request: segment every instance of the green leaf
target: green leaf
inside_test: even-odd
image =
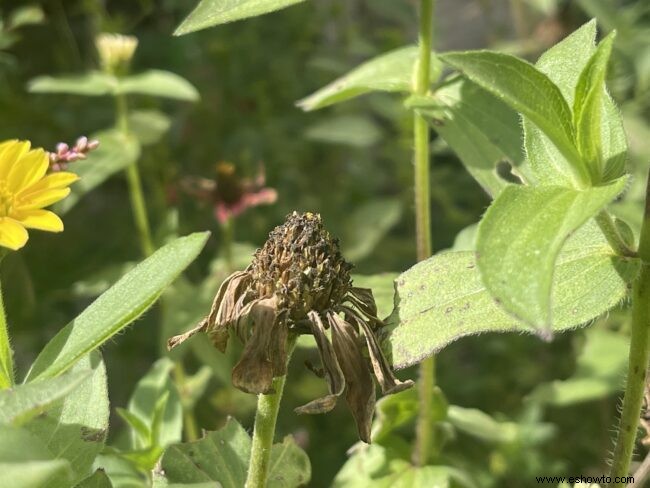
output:
[[[515,441],[518,434],[518,429],[517,424],[510,422],[499,422],[481,410],[461,407],[453,405],[448,409],[448,419],[451,424],[459,430],[473,437],[489,442],[506,443]]]
[[[495,196],[508,184],[498,173],[497,166],[507,159],[513,167],[513,171],[526,179],[525,171],[522,165],[524,158],[522,147],[523,138],[518,114],[500,100],[477,85],[460,76],[444,84],[431,95],[424,98],[411,99],[408,106],[416,109],[431,122],[433,128],[459,157],[469,172],[490,195]]]
[[[378,124],[371,117],[356,115],[342,115],[331,117],[320,121],[306,129],[305,133],[305,137],[310,140],[330,144],[340,144],[360,148],[367,148],[377,143],[382,138],[382,132]]]
[[[204,438],[198,441],[170,446],[166,451],[161,461],[161,466],[167,482],[171,485],[176,484],[188,485],[210,481],[217,482],[224,488],[241,488],[245,483],[251,447],[251,438],[235,419],[229,418],[224,427],[218,431],[207,433]],[[311,469],[308,457],[295,443],[289,435],[281,444],[276,444],[272,447],[267,488],[290,488],[307,485],[311,476]]]
[[[305,0],[201,0],[197,6],[181,24],[173,34],[179,36],[203,29],[213,26],[251,17],[259,16],[268,13],[279,10],[304,1]]]
[[[605,165],[601,139],[602,127],[606,116],[604,102],[607,97],[605,82],[607,67],[615,36],[615,32],[611,32],[600,44],[581,74],[576,88],[574,106],[574,125],[576,129],[576,138],[578,149],[583,157],[587,162],[592,175],[592,181],[598,182],[602,181]],[[622,175],[611,175],[617,177]]]
[[[15,29],[23,26],[30,25],[41,24],[45,19],[45,15],[41,7],[36,5],[28,5],[16,9],[12,12],[8,20],[8,29]]]
[[[103,469],[98,469],[95,473],[78,484],[75,488],[114,488],[110,480]]]
[[[30,80],[28,84],[28,91],[32,93],[62,93],[86,96],[97,96],[106,95],[112,93],[117,86],[118,82],[114,76],[97,71],[93,71],[86,74],[60,77],[42,76]]]
[[[179,238],[163,247],[137,266],[101,296],[53,338],[40,353],[28,374],[26,381],[57,376],[68,369],[85,354],[96,349],[139,317],[153,304],[164,290],[199,254],[209,235],[208,231]]]
[[[115,91],[116,94],[140,94],[189,101],[197,101],[200,97],[198,92],[194,86],[182,77],[174,73],[161,70],[149,70],[142,73],[132,75],[119,79],[119,83]]]
[[[78,203],[81,198],[101,184],[114,174],[132,164],[136,162],[140,154],[140,146],[135,138],[115,129],[111,129],[91,135],[91,139],[97,139],[101,145],[85,159],[72,163],[69,167],[69,171],[76,173],[81,179],[72,185],[70,195],[59,203],[56,208],[56,213],[65,214]]]
[[[608,185],[590,188],[582,191],[556,186],[533,187],[518,185],[509,186],[494,201],[488,209],[479,225],[477,245],[478,263],[485,286],[506,310],[535,327],[547,329],[551,326],[551,288],[556,259],[566,239],[588,220],[599,212],[624,189],[626,178],[621,178]]]
[[[43,445],[42,441],[24,429],[8,426],[0,426],[0,486],[15,488],[46,488],[71,486],[72,480],[72,474],[69,463],[64,459],[55,459],[52,453]]]
[[[623,334],[593,327],[587,330],[585,344],[577,359],[575,372],[567,379],[554,381],[540,385],[531,393],[530,398],[534,401],[559,407],[573,405],[579,403],[601,399],[612,395],[622,390],[624,386],[620,380],[625,372],[627,364],[627,354],[629,347],[629,339]]]
[[[91,371],[80,371],[49,380],[19,385],[10,389],[0,390],[0,423],[19,425],[44,412],[56,402],[67,396],[71,392],[82,382],[89,377]]]
[[[403,368],[418,362],[461,337],[488,332],[536,332],[529,325],[512,317],[495,302],[483,285],[474,252],[444,252],[416,265],[399,276],[396,286],[396,307],[387,321],[392,330],[383,349],[392,357],[395,368]],[[619,303],[627,294],[627,284],[633,280],[639,270],[637,260],[616,256],[607,243],[595,223],[591,221],[577,232],[566,244],[558,260],[553,278],[551,302],[552,330],[559,332],[587,323]]]
[[[311,478],[311,465],[307,455],[295,442],[292,436],[289,435],[284,438],[282,443],[277,443],[272,446],[268,478],[267,484],[267,488],[287,488],[307,486]]]
[[[171,120],[167,115],[160,111],[156,110],[137,110],[129,113],[128,122],[129,129],[135,136],[142,145],[148,145],[158,143],[168,131],[171,125]]]
[[[587,171],[574,144],[574,135],[571,110],[558,87],[543,73],[527,62],[506,54],[487,51],[469,51],[441,55],[441,59],[464,73],[468,78],[507,103],[512,108],[526,117],[544,132],[566,159],[571,162],[571,169],[575,184],[584,186],[589,181]]]
[[[366,62],[307,97],[297,102],[297,105],[306,111],[310,111],[348,100],[373,91],[396,92],[408,93],[412,90],[414,68],[418,58],[418,50],[416,46],[408,46],[385,53]],[[442,68],[436,57],[432,55],[431,68],[431,79],[437,79]]]
[[[350,262],[357,262],[369,256],[383,238],[398,222],[402,214],[402,203],[398,198],[376,199],[358,207],[348,216],[342,240],[343,244],[343,253]]]
[[[180,441],[182,436],[182,408],[179,395],[170,377],[171,372],[174,366],[172,361],[166,357],[155,362],[147,374],[140,379],[128,405],[128,411],[149,427],[149,431],[156,434],[157,440],[155,447],[163,447]],[[154,423],[156,404],[163,395],[168,395],[161,424],[157,433]],[[149,445],[138,443],[134,437],[133,448],[151,447]]]
[[[225,488],[239,488],[245,485],[248,462],[250,455],[251,442],[250,437],[236,420],[229,418],[224,427],[218,431],[208,433],[199,441],[182,444],[176,444],[169,447],[161,459],[161,466],[169,483],[195,483],[209,481],[217,481]]]
[[[103,448],[109,425],[109,404],[106,373],[106,369],[98,351],[84,357],[74,366],[72,373],[91,371],[91,376],[68,395],[62,405],[54,408],[28,422],[24,427],[40,439],[42,443],[58,459],[67,459],[73,471],[73,479],[76,484],[91,474],[94,461]]]

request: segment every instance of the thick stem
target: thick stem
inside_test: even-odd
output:
[[[633,285],[632,308],[632,327],[628,369],[626,386],[616,442],[610,475],[612,479],[609,487],[622,487],[627,485],[623,481],[615,482],[616,477],[620,478],[628,475],[629,469],[634,448],[643,400],[647,369],[650,352],[650,185],[646,192],[646,206],[639,244],[638,255],[641,261],[641,270]]]
[[[601,230],[612,248],[618,255],[631,257],[636,256],[636,252],[628,246],[619,231],[611,215],[605,209],[597,215],[595,219]]]
[[[432,252],[430,202],[430,163],[429,128],[426,120],[414,111],[414,142],[416,231],[417,257],[419,261],[429,258]],[[419,400],[419,414],[416,427],[416,443],[414,451],[413,460],[416,465],[425,465],[428,461],[435,443],[432,405],[433,391],[435,384],[435,357],[430,357],[421,362],[418,388]],[[420,0],[419,27],[419,53],[414,93],[418,95],[426,95],[430,85],[430,65],[432,45],[434,0]]]
[[[266,487],[268,476],[271,450],[274,438],[276,423],[286,379],[286,375],[273,379],[272,388],[275,393],[266,395],[262,394],[258,395],[258,400],[254,428],[250,461],[245,488],[262,488]],[[295,338],[290,338],[287,347],[289,361],[295,345]]]
[[[0,284],[0,390],[3,389],[10,388],[14,383],[14,377],[13,354],[10,342],[2,292],[1,283]],[[0,247],[0,265],[6,252]]]

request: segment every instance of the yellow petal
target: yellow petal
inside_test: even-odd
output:
[[[15,216],[15,219],[21,223],[24,227],[34,229],[52,232],[61,232],[64,228],[63,223],[59,217],[53,212],[39,209],[40,210],[31,210]]]
[[[32,185],[44,177],[49,165],[49,159],[46,152],[42,149],[36,149],[28,152],[21,157],[19,161],[10,168],[7,179],[10,188],[17,192]]]
[[[30,147],[30,141],[25,141],[11,140],[3,143],[0,147],[0,179],[6,179],[9,173],[9,171],[25,153],[27,153]]]
[[[28,234],[25,228],[20,223],[10,218],[4,217],[0,219],[0,246],[15,250],[22,248],[28,240]]]
[[[23,189],[18,196],[21,197],[28,198],[28,195],[34,193],[46,190],[61,189],[70,185],[79,179],[79,176],[70,172],[56,172],[46,176],[27,188]]]
[[[42,208],[52,204],[66,197],[70,192],[70,188],[59,189],[47,190],[31,193],[25,196],[21,196],[15,210],[20,213],[24,211]]]

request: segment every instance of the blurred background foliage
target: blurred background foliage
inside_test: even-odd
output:
[[[314,113],[303,113],[294,103],[369,58],[412,42],[416,35],[415,2],[388,0],[323,0],[307,2],[273,14],[177,38],[170,35],[194,5],[195,1],[155,0],[49,0],[30,2],[0,0],[0,139],[23,138],[47,149],[114,124],[113,98],[28,93],[27,82],[40,75],[79,74],[99,66],[93,40],[100,31],[135,35],[140,42],[131,70],[167,69],[191,81],[202,97],[196,104],[131,95],[130,107],[147,111],[137,132],[143,145],[140,166],[157,247],[172,235],[207,229],[214,231],[206,250],[184,279],[167,293],[164,323],[158,306],[104,351],[108,372],[114,446],[124,445],[129,413],[117,415],[115,407],[126,407],[138,381],[165,352],[161,346],[167,336],[185,328],[206,313],[217,286],[227,272],[223,246],[224,236],[210,207],[181,188],[186,177],[213,177],[217,161],[231,161],[239,174],[252,179],[263,163],[267,186],[277,189],[277,204],[253,208],[235,220],[234,265],[243,267],[271,229],[293,210],[320,212],[330,231],[341,238],[344,251],[361,276],[403,271],[415,262],[411,177],[410,119],[399,98],[379,93]],[[533,337],[509,335],[466,338],[441,352],[439,365],[440,385],[452,406],[445,455],[483,487],[529,487],[532,475],[601,474],[612,443],[611,430],[624,367],[626,322],[615,312],[588,330],[564,334],[548,345]],[[616,212],[630,221],[639,220],[650,145],[650,6],[646,1],[602,0],[440,0],[437,12],[437,50],[491,47],[534,58],[594,15],[603,34],[615,27],[619,33],[608,85],[622,110],[631,148],[630,164],[635,178],[626,198],[616,204]],[[23,373],[45,342],[140,257],[124,176],[119,172],[86,196],[65,217],[66,231],[60,235],[33,233],[31,245],[8,259],[4,268],[8,311],[13,323],[14,348]],[[323,392],[324,386],[301,365],[313,355],[307,347],[296,352],[278,429],[278,439],[291,432],[310,455],[313,473],[311,486],[329,486],[346,459],[346,450],[357,441],[353,423],[343,407],[326,416],[296,417],[290,410]],[[192,376],[182,397],[195,404],[199,426],[212,430],[221,426],[229,414],[235,416],[250,429],[255,399],[230,387],[229,370],[236,352],[223,356],[197,337],[179,352]],[[431,184],[434,246],[439,250],[452,246],[459,231],[477,221],[490,200],[439,138],[433,144]],[[390,313],[390,274],[382,280],[385,312]],[[159,379],[170,371],[167,363],[157,363],[150,376]],[[412,416],[405,414],[405,424],[396,427],[408,441]],[[380,408],[406,408],[409,402],[385,403]]]

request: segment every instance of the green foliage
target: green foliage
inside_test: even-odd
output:
[[[191,485],[195,483],[215,481],[225,488],[238,488],[244,485],[251,447],[251,439],[244,429],[233,419],[229,419],[224,427],[219,431],[207,433],[203,439],[192,443],[178,444],[169,447],[160,462],[167,482],[173,484]],[[308,458],[289,435],[280,443],[274,445],[271,454],[270,469],[267,487],[272,488],[288,488],[301,486],[308,482],[311,476],[311,470]]]
[[[182,35],[216,25],[231,22],[242,19],[261,15],[281,9],[301,2],[305,0],[201,0],[197,6],[176,30],[174,35]]]
[[[409,366],[461,337],[486,332],[501,332],[510,331],[534,333],[538,330],[506,313],[485,288],[478,270],[475,254],[471,252],[444,252],[412,267],[397,279],[395,310],[387,321],[393,328],[385,348],[391,351],[394,365],[399,368]],[[595,226],[590,224],[569,240],[557,262],[551,290],[551,330],[556,331],[567,330],[589,322],[620,302],[628,292],[627,284],[633,280],[638,270],[638,262],[614,255]]]
[[[209,234],[204,232],[180,238],[165,246],[137,266],[100,297],[79,316],[54,337],[41,352],[35,361],[27,377],[27,381],[33,381],[38,378],[54,377],[66,371],[83,355],[97,348],[135,320],[155,302],[162,292],[196,257],[204,246]]]
[[[414,67],[417,60],[417,46],[407,46],[381,55],[368,61],[309,96],[297,102],[298,106],[307,111],[314,110],[345,101],[367,93],[376,91],[408,93],[412,90]],[[441,71],[441,63],[433,56],[431,66],[431,79],[436,79]]]
[[[550,329],[553,320],[551,312],[551,290],[556,261],[565,240],[593,216],[599,212],[621,192],[625,185],[625,177],[608,185],[581,191],[555,186],[532,187],[524,186],[509,186],[496,199],[486,213],[479,226],[477,243],[478,263],[484,285],[495,299],[508,311],[534,327]]]

